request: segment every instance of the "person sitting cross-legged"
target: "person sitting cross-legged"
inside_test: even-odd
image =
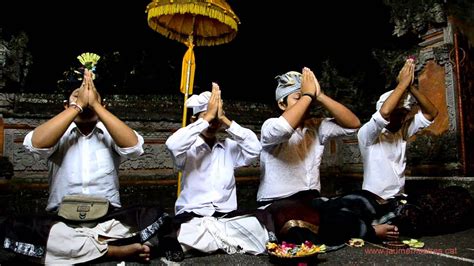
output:
[[[94,84],[91,73],[86,68],[82,85],[71,93],[63,111],[27,134],[23,143],[25,148],[37,157],[46,159],[49,171],[49,196],[46,207],[47,215],[43,216],[21,215],[12,215],[2,223],[0,232],[4,248],[37,262],[48,264],[71,264],[82,263],[98,260],[126,260],[147,262],[151,259],[152,249],[158,248],[160,236],[164,236],[171,228],[171,217],[158,206],[136,206],[122,207],[120,199],[118,173],[119,165],[123,160],[140,156],[143,152],[143,137],[106,109]],[[93,206],[81,205],[71,211],[81,210],[78,220],[71,218],[59,211],[70,196],[92,201],[92,196],[108,203],[109,208],[104,210],[104,216],[91,220],[84,220]]]
[[[255,133],[227,117],[221,97],[221,91],[217,83],[212,83],[212,92],[206,91],[198,95],[192,95],[185,104],[194,111],[190,124],[178,130],[167,139],[166,145],[171,154],[175,165],[182,173],[182,189],[175,204],[176,220],[178,240],[186,254],[203,253],[207,254],[219,251],[231,254],[236,253],[263,254],[266,250],[265,245],[269,239],[269,231],[251,211],[244,214],[238,210],[234,169],[249,165],[257,159],[261,150],[261,146]],[[220,139],[219,135],[223,128],[230,136]]]

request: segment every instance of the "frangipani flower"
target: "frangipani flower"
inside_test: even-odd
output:
[[[279,257],[288,258],[304,257],[312,255],[318,253],[323,253],[326,251],[326,247],[324,244],[318,246],[309,241],[306,241],[300,245],[297,245],[292,243],[288,243],[284,241],[280,244],[274,243],[273,242],[267,243],[266,247],[269,254]]]
[[[88,52],[80,55],[77,58],[79,61],[83,66],[83,68],[85,68],[93,72],[92,75],[93,79],[95,79],[95,75],[96,65],[98,62],[100,58],[100,56],[94,53],[90,53]],[[80,70],[82,71],[75,71],[76,73],[81,74],[83,73],[83,69]],[[83,78],[82,77],[78,79],[80,80]]]
[[[363,247],[365,243],[363,239],[359,238],[351,238],[348,243],[349,246],[354,247]]]
[[[409,245],[409,247],[414,248],[423,248],[424,246],[424,242],[420,241],[416,239],[412,239],[408,240],[404,240],[403,243],[407,245]]]
[[[95,68],[95,66],[100,58],[100,56],[96,54],[92,53],[84,53],[77,57],[77,58],[84,67],[88,69],[93,71]]]
[[[409,59],[413,59],[411,60],[416,61],[416,56],[414,55],[410,55],[406,58]]]

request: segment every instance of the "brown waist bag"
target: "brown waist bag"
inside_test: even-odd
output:
[[[73,221],[93,221],[98,219],[106,215],[108,211],[109,205],[109,201],[105,198],[96,196],[84,195],[66,195],[63,199],[59,207],[58,215],[68,220]]]

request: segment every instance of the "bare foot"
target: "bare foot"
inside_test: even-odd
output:
[[[150,254],[151,250],[149,246],[143,244],[137,243],[123,246],[117,246],[109,245],[107,255],[107,257],[117,260],[135,261],[148,262],[150,261]]]
[[[387,224],[378,224],[380,225],[375,225],[373,226],[375,230],[376,235],[379,239],[384,240],[397,239],[399,236],[399,232],[397,227],[393,225]]]

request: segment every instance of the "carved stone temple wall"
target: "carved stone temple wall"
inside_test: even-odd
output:
[[[450,176],[457,175],[462,175],[461,142],[460,112],[458,103],[459,97],[456,87],[455,64],[453,57],[453,32],[449,23],[447,27],[435,29],[431,29],[422,36],[423,40],[420,44],[421,48],[417,64],[419,88],[424,94],[428,96],[438,109],[439,113],[433,124],[425,130],[422,134],[414,136],[411,140],[407,159],[410,166],[407,173],[409,175],[433,175],[437,176],[444,175]]]
[[[107,99],[109,110],[127,123],[131,127],[145,137],[145,153],[137,159],[127,160],[120,165],[121,173],[124,177],[138,179],[175,179],[176,174],[173,168],[172,161],[164,145],[167,138],[176,130],[181,127],[182,111],[182,100],[179,96],[156,95],[136,96],[116,95]],[[0,131],[1,141],[1,154],[9,159],[13,166],[15,179],[35,179],[40,180],[46,178],[46,166],[45,161],[36,159],[24,149],[22,143],[25,135],[39,125],[54,116],[62,110],[62,96],[49,94],[0,94],[0,110],[2,114]],[[265,104],[248,102],[238,102],[226,101],[226,111],[229,117],[233,118],[240,124],[249,128],[259,135],[261,125],[265,119],[277,115],[274,108]],[[357,145],[355,138],[349,138],[329,142],[324,161],[324,169],[334,173],[338,169],[348,173],[353,171],[351,165],[360,164]],[[256,163],[250,167],[246,167],[239,170],[239,175],[247,177],[259,177],[259,165]]]

